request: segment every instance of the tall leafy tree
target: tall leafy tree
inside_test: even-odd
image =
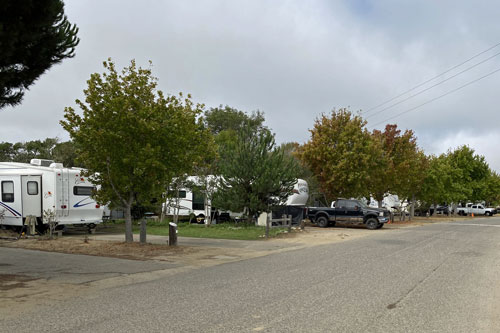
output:
[[[342,197],[359,197],[369,195],[368,183],[371,169],[376,158],[374,143],[365,127],[366,123],[360,116],[356,116],[346,109],[332,110],[331,115],[322,115],[315,123],[314,127],[311,131],[311,139],[301,147],[298,153],[299,157],[316,176],[323,191],[330,200]]]
[[[407,130],[403,133],[393,124],[388,124],[383,132],[375,129],[372,134],[372,138],[374,142],[376,157],[369,184],[372,195],[377,200],[380,208],[384,196],[389,193],[397,194],[401,201],[411,199],[417,192],[424,180],[427,163],[426,157],[422,150],[417,146],[417,140],[412,130]]]
[[[75,48],[79,42],[77,35],[78,28],[70,23],[64,13],[64,3],[60,0],[7,0],[1,3],[0,12],[0,109],[6,106],[19,104],[23,97],[25,90],[49,68],[67,58],[75,56]]]
[[[474,202],[484,200],[485,192],[487,188],[487,180],[490,174],[490,170],[488,165],[483,156],[475,154],[475,150],[465,145],[448,152],[447,155],[448,161],[452,168],[460,171],[460,174],[455,181],[459,194],[455,199],[459,201],[469,200]]]
[[[60,143],[58,138],[47,138],[44,140],[35,140],[24,142],[10,143],[6,142],[0,143],[0,161],[6,161],[28,163],[35,158],[53,160],[64,164],[64,166],[71,167],[76,166],[75,162],[76,154],[74,144],[70,141]]]
[[[462,146],[436,157],[432,157],[429,170],[420,194],[420,199],[427,202],[435,205],[440,203],[475,202],[485,200],[489,197],[495,197],[496,194],[495,179],[490,169],[483,156],[475,154],[474,150],[467,146]]]
[[[266,128],[255,129],[251,124],[246,124],[237,134],[236,140],[221,147],[219,166],[220,176],[217,186],[217,190],[214,194],[214,205],[220,208],[237,212],[245,211],[250,219],[263,212],[269,212],[272,206],[282,203],[292,192],[297,176],[297,165],[292,159],[285,155],[284,151],[275,145],[274,135]]]
[[[375,129],[372,134],[372,138],[375,152],[373,167],[371,170],[372,175],[368,184],[370,192],[375,200],[377,200],[379,208],[381,207],[384,196],[394,190],[395,174],[394,159],[396,151],[397,139],[400,133],[396,125],[387,125],[384,132]]]
[[[65,109],[64,121],[60,123],[69,133],[77,148],[79,160],[85,162],[87,173],[101,188],[95,195],[99,202],[118,202],[124,207],[126,224],[126,241],[130,243],[133,239],[132,233],[131,210],[133,205],[148,204],[152,199],[160,197],[174,176],[190,172],[195,164],[213,151],[213,145],[210,133],[204,129],[198,118],[202,111],[202,105],[195,105],[188,97],[170,95],[166,96],[157,89],[157,80],[149,69],[138,68],[134,61],[120,73],[116,70],[114,63],[109,59],[103,63],[106,70],[103,74],[93,73],[84,92],[86,97],[85,101],[76,100],[84,115],[77,114],[75,110],[69,107]]]
[[[1,142],[0,145],[0,161],[9,162],[7,161],[12,161],[15,155],[15,151],[14,146],[12,143],[6,142]]]
[[[490,171],[490,173],[487,179],[486,180],[486,188],[484,192],[484,201],[485,199],[487,205],[499,205],[500,203],[500,175],[494,171]]]
[[[57,162],[62,163],[66,167],[75,167],[73,166],[85,167],[83,160],[80,164],[76,163],[77,156],[75,144],[71,141],[67,141],[65,142],[60,142],[56,144],[52,150],[52,159]]]
[[[418,194],[418,199],[425,202],[427,207],[431,204],[435,207],[439,204],[445,202],[450,202],[456,195],[456,178],[460,176],[460,170],[454,169],[450,164],[446,154],[442,154],[438,156],[429,156],[429,166],[426,172],[426,175],[423,179],[423,183]]]
[[[256,128],[262,127],[265,119],[263,113],[259,111],[254,112],[250,115],[244,112],[226,105],[225,107],[221,106],[205,111],[204,117],[204,121],[206,125],[213,134],[216,135],[224,131],[232,131],[236,132],[245,126],[250,126]]]
[[[263,112],[257,111],[250,114],[226,105],[225,107],[221,106],[205,111],[204,116],[204,124],[214,136],[218,151],[220,152],[224,147],[231,144],[238,139],[238,132],[242,130],[245,127],[249,126],[255,131],[266,128],[264,124],[265,119]],[[197,170],[198,174],[217,174],[218,156],[212,160],[207,162],[200,170]]]
[[[17,162],[29,163],[33,158],[52,159],[52,152],[58,141],[58,138],[46,138],[44,141],[36,140],[28,141],[24,143],[19,143],[17,153],[15,160]]]

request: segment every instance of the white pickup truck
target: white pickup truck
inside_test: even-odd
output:
[[[481,204],[473,204],[469,203],[466,207],[457,207],[457,213],[460,215],[470,215],[468,214],[480,215],[491,216],[497,213],[497,210],[494,208],[486,208]]]

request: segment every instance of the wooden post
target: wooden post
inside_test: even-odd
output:
[[[145,244],[146,242],[146,217],[143,217],[140,224],[140,242],[141,244]]]
[[[283,215],[284,221],[285,222],[287,227],[287,230],[290,234],[291,230],[291,215]]]
[[[170,222],[169,225],[169,246],[176,246],[177,244],[177,224]]]
[[[270,220],[269,212],[268,214],[267,212],[266,222],[265,237],[268,238],[269,236]]]

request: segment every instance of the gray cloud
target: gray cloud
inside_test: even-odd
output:
[[[77,49],[77,56],[54,67],[37,81],[27,94],[21,106],[0,111],[0,141],[30,140],[56,136],[67,140],[67,135],[58,123],[66,106],[74,106],[74,100],[82,97],[86,82],[92,72],[102,72],[102,61],[111,56],[119,67],[126,66],[133,57],[143,67],[152,59],[154,74],[160,79],[160,89],[168,93],[191,92],[196,101],[205,103],[208,107],[226,104],[248,111],[259,109],[265,112],[268,124],[276,134],[278,141],[306,141],[315,118],[333,108],[350,106],[352,110],[367,109],[400,93],[466,59],[497,42],[499,2],[493,1],[472,2],[464,1],[310,1],[77,1],[66,1],[66,11],[70,20],[79,26],[81,42]],[[429,153],[439,153],[462,144],[468,144],[486,157],[492,167],[500,171],[500,160],[497,156],[493,142],[498,139],[497,126],[500,122],[496,89],[500,80],[500,73],[391,121],[402,128],[414,129],[421,145]],[[370,126],[427,101],[499,67],[499,58],[487,63],[394,108],[368,119]]]

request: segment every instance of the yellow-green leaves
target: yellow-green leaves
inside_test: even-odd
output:
[[[125,208],[135,202],[146,202],[161,195],[172,177],[185,173],[189,173],[195,164],[214,152],[211,135],[200,126],[197,119],[202,111],[201,106],[182,96],[165,95],[157,90],[157,79],[152,76],[151,70],[138,67],[134,60],[118,74],[113,62],[109,59],[103,63],[107,72],[100,74],[92,74],[85,92],[85,102],[76,101],[83,112],[79,115],[71,108],[66,108],[62,125],[69,133],[79,150],[81,159],[85,159],[85,164],[90,173],[99,173],[98,183],[102,186],[97,196],[101,202],[120,202]]]
[[[324,193],[331,199],[342,197],[356,197],[369,194],[368,182],[373,153],[370,135],[364,127],[366,123],[361,117],[355,116],[347,109],[334,110],[328,115],[323,115],[317,119],[311,133],[311,139],[300,148],[297,155],[310,169],[316,176]]]

